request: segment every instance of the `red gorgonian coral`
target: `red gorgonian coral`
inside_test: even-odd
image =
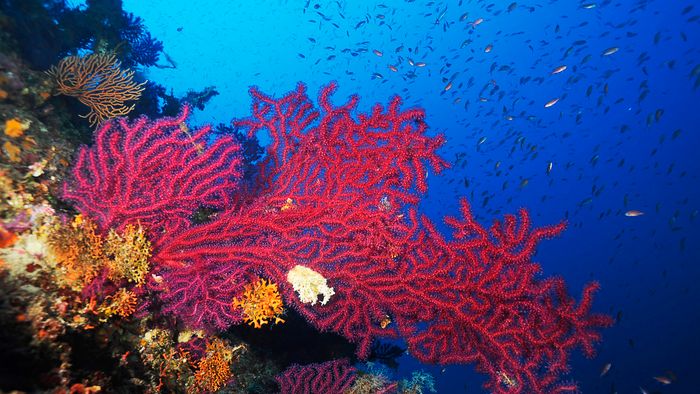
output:
[[[506,216],[487,229],[474,220],[467,200],[462,200],[461,218],[445,218],[454,231],[449,239],[438,232],[431,221],[417,212],[418,201],[426,189],[426,169],[439,172],[448,166],[435,152],[445,140],[426,135],[427,126],[421,109],[402,110],[396,97],[386,109],[377,104],[369,114],[354,114],[358,97],[336,107],[329,98],[336,86],[332,84],[322,89],[317,110],[300,84],[296,90],[276,100],[252,88],[252,116],[235,123],[252,134],[264,130],[273,137],[265,159],[260,163],[255,184],[230,198],[235,176],[227,162],[237,164],[238,156],[220,139],[201,156],[177,152],[188,147],[182,140],[173,153],[165,144],[146,149],[149,158],[177,157],[178,163],[158,172],[152,161],[133,156],[144,155],[143,149],[118,149],[120,137],[111,137],[108,129],[98,135],[97,145],[81,155],[75,180],[67,189],[66,196],[78,202],[78,208],[94,212],[99,224],[118,227],[133,219],[152,227],[154,239],[154,275],[162,280],[157,288],[164,312],[173,314],[190,327],[217,330],[241,322],[241,315],[230,308],[230,299],[243,295],[244,285],[259,275],[278,284],[285,304],[294,308],[319,330],[336,332],[358,345],[357,355],[367,358],[372,341],[378,338],[404,338],[416,359],[433,363],[473,363],[490,377],[485,387],[495,393],[553,392],[572,388],[558,383],[559,375],[565,371],[570,350],[580,345],[588,356],[600,336],[598,329],[612,323],[609,317],[589,312],[596,283],[586,287],[579,305],[569,295],[561,278],[539,278],[540,266],[531,260],[539,241],[559,235],[565,224],[533,229],[527,212]],[[199,225],[186,220],[199,202],[221,209],[210,221]],[[141,178],[145,186],[165,183],[166,194],[154,187],[140,188],[135,194],[123,179]],[[144,139],[160,129],[141,120],[139,126]],[[147,172],[132,164],[120,164],[117,171],[104,170],[109,162],[152,165]],[[197,174],[199,183],[190,182],[189,174]],[[164,120],[157,124],[176,125],[178,121]],[[210,150],[222,152],[217,156],[206,156]],[[108,190],[107,200],[97,198]],[[185,189],[168,187],[183,184]],[[190,195],[205,195],[193,200]]]

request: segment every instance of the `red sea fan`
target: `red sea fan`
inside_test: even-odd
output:
[[[260,168],[257,189],[245,205],[224,212],[215,220],[167,239],[156,259],[174,272],[184,269],[205,273],[227,264],[242,272],[260,274],[279,284],[286,304],[293,306],[319,330],[337,332],[358,345],[358,356],[367,357],[373,339],[404,337],[411,353],[420,360],[433,363],[476,363],[478,369],[491,375],[486,387],[495,392],[545,392],[556,389],[559,375],[565,371],[569,352],[579,344],[589,351],[599,338],[598,328],[611,324],[609,317],[588,313],[595,284],[587,288],[580,306],[576,306],[559,279],[540,279],[540,266],[531,260],[538,242],[562,232],[564,224],[533,230],[525,210],[485,229],[473,220],[466,199],[462,205],[462,219],[447,218],[454,231],[453,240],[446,240],[428,219],[415,213],[420,194],[425,190],[425,162],[438,172],[447,166],[434,152],[442,143],[442,137],[426,137],[422,110],[400,110],[398,99],[394,99],[386,110],[376,105],[370,114],[353,116],[357,97],[338,107],[329,103],[334,84],[323,89],[319,97],[321,111],[314,109],[301,84],[294,92],[275,100],[253,89],[253,115],[236,123],[252,133],[266,129],[274,139]],[[301,265],[326,280],[334,294],[310,304],[287,282],[291,271]],[[180,314],[192,308],[182,308],[177,302],[170,308]]]
[[[346,392],[352,385],[356,378],[357,369],[350,365],[347,360],[336,360],[323,363],[306,365],[307,366],[294,365],[285,370],[283,374],[277,376],[276,379],[281,388],[281,394],[319,394],[342,393]]]
[[[246,284],[251,282],[253,277],[246,274],[246,270],[241,269],[233,264],[211,264],[204,270],[199,267],[191,267],[172,270],[161,270],[157,266],[156,271],[161,273],[165,285],[164,290],[159,293],[163,306],[161,312],[170,315],[178,317],[185,326],[198,329],[203,329],[209,332],[223,331],[232,325],[243,321],[239,313],[234,313],[232,306],[232,300],[243,292]]]
[[[612,323],[609,317],[590,313],[595,284],[587,286],[579,305],[568,294],[561,278],[540,278],[540,266],[531,260],[539,242],[563,232],[564,224],[533,229],[525,209],[485,228],[474,221],[467,200],[462,201],[461,218],[445,218],[454,231],[450,240],[438,232],[431,221],[417,213],[417,205],[426,187],[427,168],[440,172],[448,165],[435,153],[445,139],[428,136],[422,109],[402,110],[397,97],[386,108],[376,105],[369,114],[356,114],[357,96],[337,107],[329,100],[335,84],[322,88],[317,111],[301,84],[296,90],[276,100],[252,88],[252,116],[235,123],[250,133],[268,131],[273,140],[259,169],[256,183],[241,197],[228,198],[237,174],[237,150],[218,140],[210,149],[223,152],[221,157],[187,152],[184,166],[163,162],[164,170],[147,166],[152,160],[133,157],[144,155],[166,161],[160,153],[164,148],[128,147],[139,135],[110,137],[104,128],[98,135],[97,146],[80,154],[75,179],[66,192],[87,215],[94,216],[103,227],[118,226],[133,219],[158,230],[153,262],[164,283],[159,294],[164,310],[191,327],[220,330],[241,320],[228,307],[249,279],[258,275],[277,283],[286,305],[293,307],[320,331],[334,331],[358,345],[357,355],[365,359],[374,340],[380,338],[403,338],[416,359],[432,363],[473,363],[490,377],[485,386],[495,393],[542,393],[573,388],[558,383],[571,351],[579,345],[590,355],[601,328]],[[199,202],[222,210],[208,223],[192,225],[187,221]],[[149,134],[160,128],[141,121],[135,126]],[[312,283],[304,287],[294,280],[303,272]],[[183,173],[196,175],[196,184],[179,178]],[[184,150],[190,140],[179,136],[177,146]],[[179,120],[165,120],[171,129],[177,126]],[[147,165],[146,172],[130,162]],[[191,165],[201,159],[206,165]],[[235,162],[235,171],[225,164]],[[175,182],[185,188],[171,188]]]
[[[230,137],[226,136],[207,147],[209,126],[191,133],[185,123],[190,109],[185,105],[177,118],[164,118],[153,122],[143,116],[132,122],[125,118],[105,122],[96,132],[94,145],[81,147],[73,167],[72,176],[64,185],[63,197],[73,202],[80,212],[94,219],[103,231],[112,228],[122,229],[125,224],[138,222],[150,230],[151,237],[156,239],[163,233],[171,233],[188,227],[192,216],[199,207],[225,208],[229,206],[240,175],[240,146]]]
[[[279,100],[270,99],[254,89],[254,115],[237,123],[252,133],[263,128],[273,131],[273,140],[266,159],[259,167],[259,177],[254,191],[245,203],[220,213],[216,220],[166,238],[154,260],[164,268],[163,276],[167,279],[184,270],[198,273],[197,280],[228,265],[245,276],[260,273],[279,284],[285,284],[287,274],[295,265],[308,263],[312,268],[318,265],[316,254],[327,248],[336,249],[338,262],[328,253],[327,267],[341,263],[347,252],[370,258],[392,255],[386,237],[396,237],[389,227],[392,222],[401,223],[397,216],[403,205],[418,203],[418,191],[425,190],[426,160],[438,171],[447,165],[435,153],[443,139],[425,136],[426,127],[421,110],[400,111],[398,99],[394,99],[386,112],[377,105],[370,116],[360,115],[358,122],[351,115],[358,98],[341,107],[333,107],[330,102],[331,85],[322,91],[321,102],[325,111],[321,119],[300,85],[298,89]],[[220,292],[218,302],[209,297],[192,297],[178,285],[169,284],[170,291],[161,295],[168,309],[176,312],[185,321],[204,322],[203,314],[211,315],[209,306],[220,305],[230,300],[228,292]],[[283,287],[290,304],[295,305],[297,299],[289,285]],[[202,300],[194,307],[185,307],[183,301]],[[195,310],[199,317],[181,316]],[[277,118],[277,114],[285,114],[283,119]],[[212,276],[212,283],[219,282]]]

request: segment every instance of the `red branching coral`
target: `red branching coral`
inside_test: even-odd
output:
[[[102,231],[110,229],[123,230],[126,224],[140,224],[151,231],[151,239],[157,240],[162,233],[169,233],[188,226],[190,218],[200,206],[218,208],[229,207],[240,175],[240,147],[232,137],[226,136],[207,147],[209,127],[190,133],[184,122],[190,110],[185,106],[178,118],[164,118],[152,123],[145,116],[131,123],[125,118],[106,122],[96,131],[95,146],[81,148],[74,166],[72,179],[64,184],[63,197],[74,202],[81,213],[94,219]]]
[[[276,379],[281,388],[281,394],[297,394],[301,393],[310,394],[343,393],[349,390],[356,378],[357,370],[349,364],[348,360],[335,360],[328,362],[302,366],[298,365],[294,365],[284,371],[284,373],[276,377]]]
[[[599,337],[598,328],[610,325],[610,317],[589,313],[596,284],[588,285],[578,306],[568,294],[561,278],[539,278],[540,266],[531,260],[539,241],[559,235],[565,225],[533,229],[526,211],[507,216],[487,229],[475,222],[466,200],[462,200],[462,218],[446,218],[454,232],[450,240],[438,232],[432,222],[416,213],[420,195],[426,190],[427,166],[438,172],[448,166],[436,153],[444,138],[428,136],[422,109],[400,110],[400,99],[394,98],[386,109],[376,105],[369,114],[354,114],[358,99],[355,95],[346,103],[337,107],[329,100],[335,84],[321,90],[317,111],[302,86],[278,100],[251,89],[253,116],[236,123],[252,134],[266,129],[273,138],[265,160],[260,164],[255,185],[225,205],[212,221],[199,225],[182,224],[181,209],[170,209],[157,217],[150,214],[149,203],[170,207],[187,200],[187,191],[173,195],[167,193],[158,201],[139,200],[135,211],[111,208],[133,206],[134,194],[111,197],[118,204],[97,205],[94,210],[107,209],[101,223],[118,223],[116,212],[133,220],[143,214],[155,228],[173,230],[159,234],[154,253],[154,273],[163,281],[160,295],[164,312],[174,314],[192,328],[222,329],[242,320],[230,311],[230,299],[241,296],[246,282],[259,275],[278,284],[286,305],[294,307],[319,330],[337,332],[358,345],[358,356],[367,358],[372,340],[384,337],[406,339],[411,354],[423,361],[435,363],[473,363],[490,377],[485,387],[494,393],[556,392],[560,373],[565,372],[569,352],[578,345],[589,355]],[[102,188],[124,193],[117,173],[100,173],[94,181]],[[109,149],[108,161],[131,162],[138,149],[119,152]],[[178,177],[186,169],[159,174],[148,172],[142,176]],[[73,192],[90,201],[92,190]],[[97,152],[104,152],[105,139],[98,139]],[[84,158],[78,168],[86,168]]]

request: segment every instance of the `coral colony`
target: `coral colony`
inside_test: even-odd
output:
[[[357,345],[357,356],[368,358],[373,340],[398,337],[407,343],[410,354],[423,362],[443,364],[472,363],[489,378],[484,388],[497,393],[549,393],[575,390],[575,386],[561,382],[570,351],[580,346],[586,355],[593,355],[593,344],[600,339],[599,329],[612,324],[609,317],[589,312],[597,284],[586,286],[579,304],[569,295],[561,278],[541,278],[539,265],[530,261],[539,242],[563,232],[565,224],[533,229],[527,212],[523,209],[484,228],[474,220],[467,200],[461,200],[461,217],[444,218],[453,231],[450,238],[438,232],[432,222],[416,210],[421,197],[427,191],[426,170],[440,172],[449,165],[435,153],[445,139],[427,136],[422,109],[401,110],[399,98],[393,98],[386,109],[377,104],[369,114],[356,114],[357,95],[339,107],[330,102],[335,83],[321,89],[317,110],[302,85],[278,100],[251,88],[253,115],[234,124],[251,135],[265,130],[273,139],[252,183],[241,183],[241,151],[234,138],[224,136],[209,144],[209,128],[191,132],[185,124],[188,108],[175,118],[106,121],[97,131],[94,147],[82,147],[63,195],[104,232],[142,225],[153,245],[150,271],[144,286],[134,286],[139,311],[173,316],[185,327],[216,333],[243,322],[280,322],[281,302],[272,302],[261,312],[246,306],[246,300],[279,299],[302,315],[318,330],[335,332]],[[339,361],[302,367],[295,366],[278,378],[284,392],[321,392],[330,388],[347,388],[355,378],[355,369]],[[98,274],[87,288],[97,292],[106,280]],[[204,207],[212,213],[203,220],[192,220]]]

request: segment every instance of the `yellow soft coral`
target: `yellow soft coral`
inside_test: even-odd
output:
[[[121,279],[125,279],[130,282],[140,285],[144,283],[146,275],[149,270],[149,259],[151,255],[151,243],[146,238],[144,229],[140,226],[126,225],[123,233],[121,236],[112,229],[107,236],[105,251],[110,257],[107,263],[109,270],[109,278],[114,281]]]
[[[102,236],[98,233],[97,225],[91,220],[79,214],[74,219],[72,224],[73,228],[79,230],[78,239],[82,241],[86,250],[91,258],[98,261],[104,260],[103,240]]]
[[[58,278],[61,284],[74,290],[79,291],[93,280],[104,264],[103,241],[97,230],[95,223],[81,215],[77,215],[69,227],[56,223],[49,229],[48,242],[51,253],[61,273]]]
[[[20,156],[21,150],[20,148],[9,141],[5,141],[3,145],[3,149],[5,153],[8,157],[11,162],[15,162],[16,163],[21,161],[21,157]]]
[[[149,270],[149,259],[151,255],[151,244],[146,238],[144,229],[140,226],[127,225],[121,235],[112,229],[105,239],[99,234],[96,224],[88,218],[78,214],[69,226],[56,223],[51,228],[49,236],[49,243],[51,252],[61,272],[60,281],[63,285],[79,292],[86,285],[91,282],[103,268],[107,267],[108,278],[116,284],[123,280],[140,285],[144,283],[146,275]]]
[[[235,309],[241,308],[244,321],[256,328],[261,328],[263,325],[268,323],[270,319],[274,319],[275,324],[285,321],[278,316],[283,312],[283,304],[277,285],[264,279],[259,280],[247,285],[241,298],[242,299],[234,298],[232,306]]]
[[[23,134],[25,130],[29,128],[31,121],[27,121],[23,122],[18,119],[15,118],[6,120],[4,133],[8,136],[14,138],[19,137]]]
[[[216,338],[207,344],[205,356],[199,360],[195,374],[195,381],[198,389],[210,392],[215,392],[224,386],[230,379],[232,374],[230,367],[233,357],[233,349],[226,345],[224,341],[218,338]]]

